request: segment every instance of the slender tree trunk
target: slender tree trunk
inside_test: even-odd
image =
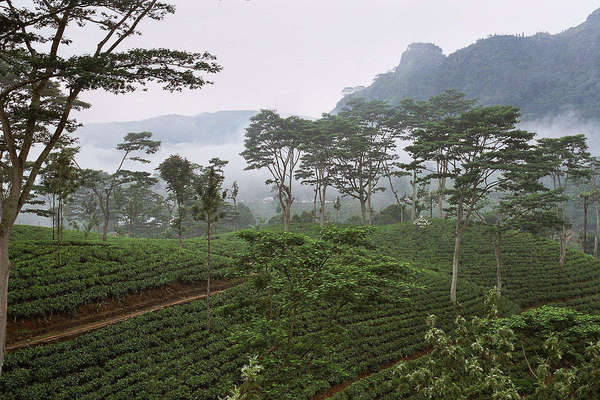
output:
[[[103,241],[107,241],[107,237],[109,222],[109,217],[108,213],[104,215],[103,235]]]
[[[502,290],[502,259],[501,255],[502,235],[500,231],[498,231],[495,238],[494,245],[495,255],[496,259],[497,273],[497,284],[496,284],[498,292],[501,296]]]
[[[10,231],[6,231],[0,238],[0,374],[2,370],[4,359],[5,348],[7,328],[7,301],[8,287],[10,268],[11,267],[8,255],[8,246]]]
[[[599,203],[596,207],[596,227],[594,241],[594,257],[598,257],[599,240],[600,228],[600,205]]]
[[[317,204],[318,190],[319,190],[317,185],[314,190],[313,206],[312,221],[315,225],[317,221]]]
[[[588,212],[588,204],[587,197],[584,197],[584,217],[583,238],[583,243],[582,248],[584,253],[587,254],[587,232]]]
[[[373,210],[371,202],[371,196],[372,194],[370,190],[367,196],[367,210],[368,222],[368,226],[373,225]]]
[[[61,254],[62,234],[63,230],[62,211],[62,201],[59,197],[58,207],[57,224],[57,266],[61,266]]]
[[[210,310],[210,299],[211,277],[211,260],[210,262],[211,254],[211,242],[212,238],[211,233],[211,228],[212,228],[211,224],[208,224],[207,237],[207,285],[206,297],[207,317],[207,330],[210,334],[211,325],[210,320],[211,315]]]
[[[564,267],[566,259],[567,236],[566,219],[566,204],[563,204],[562,211],[563,222],[562,227],[560,238],[560,254],[559,265],[561,268]]]
[[[462,237],[463,232],[459,225],[461,223],[457,220],[457,227],[455,233],[455,244],[453,258],[453,265],[451,286],[450,297],[450,301],[455,305],[457,301],[457,283],[458,277],[459,259],[459,255]]]
[[[440,178],[439,180],[438,193],[438,204],[439,216],[442,220],[445,217],[443,207],[445,195],[444,193],[445,191],[445,182],[446,178]]]
[[[433,196],[430,196],[430,219],[434,218],[433,217]]]
[[[413,170],[413,178],[411,182],[412,188],[412,200],[411,219],[413,221],[415,221],[417,217],[417,179],[416,170]]]
[[[361,213],[362,223],[363,225],[367,225],[367,218],[366,201],[362,195],[359,198],[360,205],[361,209]]]
[[[55,196],[53,194],[52,199],[52,239],[54,242],[55,238],[55,234],[56,218]]]
[[[319,194],[320,200],[320,224],[322,227],[325,223],[325,219],[326,201],[326,192],[327,186],[323,185],[323,186],[320,190]]]

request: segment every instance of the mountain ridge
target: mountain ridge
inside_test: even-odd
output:
[[[412,43],[402,55],[399,64],[392,71],[378,75],[369,87],[348,94],[339,101],[334,111],[339,111],[351,97],[361,97],[371,100],[384,100],[396,105],[403,98],[426,99],[448,89],[456,89],[485,105],[498,104],[510,104],[521,108],[524,120],[534,120],[553,115],[574,111],[584,119],[600,120],[600,8],[588,16],[584,23],[556,34],[538,33],[530,36],[516,35],[490,35],[446,56],[440,47],[431,43]]]

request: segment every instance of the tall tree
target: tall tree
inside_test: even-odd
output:
[[[79,229],[81,228],[84,232],[85,239],[88,238],[90,231],[96,227],[99,227],[100,221],[97,198],[91,189],[80,186],[70,198],[66,205],[65,214],[68,221]]]
[[[156,153],[160,146],[160,141],[155,141],[151,139],[153,133],[147,132],[140,132],[138,133],[129,133],[124,137],[124,141],[116,146],[116,149],[122,152],[122,156],[116,168],[115,172],[109,175],[89,170],[83,170],[84,180],[84,185],[91,188],[97,197],[100,208],[103,215],[103,240],[106,241],[111,217],[111,198],[114,193],[115,189],[127,183],[140,182],[145,179],[154,182],[149,173],[132,171],[123,169],[125,162],[128,160],[145,163],[149,163],[150,161],[142,157],[143,153],[147,155]]]
[[[245,149],[241,154],[247,162],[247,170],[266,168],[272,177],[266,181],[266,185],[274,185],[283,214],[284,230],[289,231],[291,215],[291,208],[294,201],[293,192],[294,175],[302,154],[301,145],[304,140],[305,133],[310,123],[303,119],[296,117],[282,118],[273,110],[261,110],[261,112],[253,117],[245,135]]]
[[[223,189],[224,174],[223,176],[222,166],[227,163],[217,159],[212,159],[209,166],[205,168],[195,180],[194,187],[196,195],[196,202],[192,208],[192,212],[195,220],[205,222],[207,226],[206,230],[207,244],[207,288],[206,295],[207,317],[207,330],[210,331],[210,298],[211,276],[211,245],[213,229],[215,225],[225,214],[222,209],[222,207],[227,196],[227,191]]]
[[[334,166],[333,183],[337,190],[344,195],[356,198],[360,202],[362,223],[366,225],[372,224],[373,215],[372,194],[385,189],[379,185],[379,181],[385,172],[385,165],[394,159],[393,151],[395,147],[394,132],[390,127],[389,122],[392,115],[392,108],[385,103],[378,101],[367,102],[361,99],[354,99],[340,112],[338,118],[334,121],[336,134],[334,144],[333,160]]]
[[[157,168],[161,178],[167,183],[167,188],[174,196],[176,202],[177,212],[177,217],[174,222],[178,235],[179,247],[182,248],[183,222],[185,215],[185,210],[184,203],[190,198],[191,194],[190,186],[192,182],[194,171],[197,167],[187,159],[178,155],[171,155],[160,164]]]
[[[502,291],[502,272],[503,268],[502,253],[503,236],[507,231],[515,229],[532,234],[532,243],[530,251],[533,260],[535,250],[534,243],[535,235],[545,229],[553,230],[562,225],[562,220],[556,213],[556,205],[564,199],[563,190],[549,190],[543,183],[543,179],[553,167],[552,157],[548,157],[538,148],[533,148],[522,152],[523,163],[516,163],[511,170],[507,171],[501,176],[498,188],[500,197],[497,203],[487,215],[486,222],[491,223],[490,233],[493,237],[493,244],[496,260],[497,281],[496,286],[499,295]]]
[[[0,5],[0,82],[0,122],[5,154],[9,155],[2,167],[8,179],[3,182],[0,228],[0,372],[4,358],[8,280],[10,268],[8,253],[8,241],[13,224],[27,199],[45,160],[66,132],[72,131],[77,125],[70,117],[71,111],[79,107],[77,97],[87,90],[106,90],[113,93],[128,93],[150,82],[161,84],[165,90],[176,91],[184,88],[197,89],[208,83],[201,73],[217,73],[221,68],[209,53],[193,53],[163,49],[148,49],[132,48],[122,51],[127,39],[140,33],[140,27],[145,20],[159,21],[176,10],[171,4],[155,0],[120,0],[92,1],[36,0],[16,3],[11,0],[5,0]],[[68,35],[72,27],[79,27],[98,34],[98,41],[89,47]],[[65,92],[58,101],[52,101],[58,97],[48,95],[49,89],[61,87]],[[40,149],[32,156],[31,149]],[[73,48],[81,49],[80,53],[74,52]],[[25,175],[27,164],[31,170]]]
[[[334,150],[331,145],[335,134],[335,117],[328,115],[323,115],[323,118],[317,121],[313,124],[301,146],[303,152],[300,167],[296,174],[296,178],[300,180],[304,184],[313,185],[315,191],[314,212],[316,219],[316,200],[319,199],[319,222],[321,226],[325,223],[326,201],[326,193],[332,182],[332,178],[334,171],[334,165],[332,161]]]
[[[439,145],[446,148],[447,154],[452,155],[448,160],[448,175],[455,183],[449,191],[449,202],[453,206],[456,217],[454,254],[450,298],[451,302],[456,303],[460,248],[463,235],[479,202],[498,187],[501,182],[502,174],[510,171],[522,161],[524,152],[529,149],[529,142],[535,134],[516,129],[519,117],[519,109],[509,106],[493,106],[473,109],[458,116],[453,123],[448,139]],[[431,145],[423,157],[434,160],[438,149]]]
[[[452,119],[473,108],[476,100],[467,99],[465,95],[453,89],[450,89],[438,95],[430,98],[427,103],[427,112],[425,128],[420,134],[428,137],[424,143],[438,142],[434,145],[434,157],[435,167],[433,174],[438,184],[437,192],[439,216],[441,218],[445,218],[444,207],[448,174],[448,162],[449,156],[447,147],[443,146],[443,142],[447,140],[452,128],[451,123]]]
[[[582,133],[581,135],[567,136],[556,138],[543,138],[538,140],[539,145],[544,153],[554,156],[554,164],[552,169],[549,174],[552,179],[554,189],[561,189],[566,193],[572,184],[577,181],[590,176],[592,172],[591,158],[585,137]],[[567,200],[565,199],[557,209],[563,221],[560,237],[560,257],[559,262],[561,267],[563,267],[566,259],[567,235]]]
[[[77,148],[62,148],[59,152],[51,153],[47,159],[41,171],[41,186],[46,188],[47,192],[57,199],[57,206],[54,211],[54,218],[56,222],[57,242],[57,265],[61,265],[61,248],[64,230],[64,205],[70,196],[77,190],[79,183],[79,174],[74,159],[75,154],[80,150]]]
[[[142,177],[141,181],[135,181],[124,187],[119,187],[115,193],[115,199],[119,196],[119,207],[121,219],[129,233],[129,237],[135,237],[148,231],[150,231],[156,220],[158,208],[157,207],[159,195],[154,192],[151,188],[157,183],[157,179]]]

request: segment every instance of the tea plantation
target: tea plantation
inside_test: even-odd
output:
[[[260,399],[312,399],[331,387],[373,372],[335,395],[335,399],[404,399],[407,389],[390,368],[377,373],[383,365],[388,366],[408,356],[429,350],[423,336],[427,333],[426,316],[436,314],[439,328],[451,330],[457,313],[467,317],[482,314],[484,294],[496,283],[494,251],[482,228],[473,226],[464,237],[458,291],[459,308],[452,306],[448,300],[453,241],[451,223],[436,221],[424,230],[407,223],[378,227],[373,237],[374,248],[363,252],[360,258],[340,256],[347,264],[388,266],[371,270],[384,282],[377,288],[386,299],[365,307],[352,303],[333,320],[326,311],[331,304],[320,302],[298,314],[297,332],[287,345],[292,353],[288,361],[272,365],[269,357],[275,350],[271,344],[287,336],[267,331],[260,316],[268,314],[269,295],[256,286],[245,282],[213,297],[210,334],[206,328],[205,304],[201,301],[165,309],[89,333],[66,342],[21,350],[8,354],[0,382],[1,399],[219,399],[229,394],[233,386],[240,383],[240,370],[250,355],[258,354],[264,364]],[[11,256],[14,262],[9,313],[20,318],[74,310],[78,305],[179,280],[201,281],[203,276],[205,243],[201,240],[188,240],[181,251],[173,240],[112,239],[107,243],[70,238],[63,255],[66,265],[56,268],[54,248],[49,240],[27,241],[14,237]],[[501,306],[505,322],[515,329],[528,354],[541,347],[541,338],[549,328],[564,333],[574,358],[584,342],[599,338],[600,322],[598,317],[560,309],[534,309],[518,315],[519,310],[547,303],[567,306],[589,314],[599,311],[600,263],[592,257],[570,250],[564,270],[558,267],[558,245],[551,241],[515,232],[507,234],[503,247],[504,269],[504,288]],[[245,246],[239,239],[226,235],[216,241],[215,277],[228,277],[237,259],[231,256],[245,252]],[[515,363],[514,376],[526,376],[524,359]],[[408,293],[385,281],[415,284]],[[309,235],[317,231],[311,226],[295,226]],[[53,300],[62,296],[70,301],[68,308]],[[525,392],[530,389],[530,380],[519,382]],[[425,356],[408,364],[417,366],[429,357]],[[537,252],[530,256],[532,242]]]

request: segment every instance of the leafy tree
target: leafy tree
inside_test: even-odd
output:
[[[247,170],[266,168],[272,177],[266,181],[266,185],[274,185],[277,191],[279,203],[283,212],[284,231],[288,231],[291,217],[291,207],[294,201],[292,188],[295,171],[302,154],[301,148],[305,134],[310,122],[297,117],[282,118],[275,111],[263,109],[260,113],[251,118],[251,122],[245,133],[245,149],[241,154],[247,162]]]
[[[538,140],[539,145],[543,153],[554,156],[554,164],[552,169],[549,174],[552,179],[553,187],[567,192],[569,185],[577,181],[590,176],[592,172],[591,165],[591,158],[584,134],[557,138],[543,138]],[[558,209],[558,211],[563,221],[562,228],[560,235],[560,267],[564,266],[566,258],[567,236],[567,201],[566,198]]]
[[[453,89],[449,89],[436,96],[430,98],[426,104],[426,120],[423,131],[419,131],[419,139],[420,151],[428,153],[430,161],[432,157],[435,164],[435,168],[433,172],[432,177],[436,179],[438,184],[437,190],[439,217],[445,219],[444,208],[444,202],[446,194],[446,187],[449,174],[448,168],[450,155],[447,147],[442,144],[449,139],[449,136],[452,131],[452,119],[473,108],[476,100],[466,99],[464,94]],[[434,150],[429,153],[429,149]]]
[[[174,220],[177,231],[180,249],[182,246],[183,220],[185,217],[185,212],[184,203],[190,198],[191,194],[190,186],[193,178],[194,171],[197,167],[185,158],[178,155],[172,155],[166,159],[156,168],[159,172],[161,178],[167,183],[167,188],[173,195],[175,199],[177,210],[177,218]]]
[[[215,225],[224,215],[222,208],[223,203],[227,195],[227,191],[222,188],[224,177],[221,169],[225,162],[217,159],[212,159],[209,166],[195,179],[194,188],[196,195],[196,202],[192,208],[192,213],[195,220],[205,222],[207,226],[206,230],[207,244],[207,290],[206,294],[207,316],[207,330],[210,331],[210,295],[211,273],[211,249],[212,233]]]
[[[96,227],[99,227],[100,223],[99,213],[97,199],[94,193],[88,188],[82,187],[80,186],[72,195],[66,205],[65,214],[68,221],[83,229],[85,239],[87,239],[90,231]]]
[[[534,242],[535,236],[545,229],[553,230],[562,225],[562,220],[556,213],[556,206],[565,198],[562,190],[550,190],[543,184],[542,180],[553,167],[552,158],[543,153],[538,147],[522,152],[523,163],[518,163],[509,171],[505,171],[499,182],[498,190],[501,194],[497,203],[487,215],[486,222],[490,224],[496,258],[497,280],[496,286],[499,296],[502,291],[502,249],[503,235],[510,230],[515,229],[533,234],[530,253],[533,260],[535,251]]]
[[[396,147],[393,133],[388,124],[392,110],[387,104],[377,101],[367,102],[363,100],[352,101],[340,112],[333,129],[337,132],[334,144],[334,153],[332,159],[334,163],[333,184],[341,194],[355,198],[360,202],[362,223],[366,225],[372,223],[373,211],[371,202],[373,193],[384,190],[385,189],[377,184],[385,172],[385,165],[394,158],[390,152]]]
[[[516,129],[519,115],[518,109],[510,106],[493,106],[477,108],[462,114],[453,121],[453,128],[446,142],[440,143],[452,157],[448,159],[448,175],[454,182],[453,188],[449,189],[449,202],[454,208],[456,216],[455,240],[450,300],[456,304],[456,291],[458,278],[459,258],[462,237],[479,202],[500,185],[503,172],[510,171],[523,160],[523,152],[529,149],[529,142],[535,134]],[[435,147],[431,146],[424,158],[434,158],[436,153]]]
[[[119,202],[118,207],[122,219],[129,232],[130,237],[135,237],[156,222],[157,218],[158,208],[157,209],[159,195],[152,190],[152,188],[158,180],[151,178],[146,179],[145,176],[142,180],[134,182],[125,187],[119,187],[115,193],[115,203]]]
[[[58,152],[50,153],[45,163],[45,167],[40,171],[41,175],[41,186],[45,192],[52,195],[53,201],[55,197],[58,201],[57,207],[53,211],[53,218],[56,222],[57,240],[57,265],[61,265],[61,247],[63,238],[64,224],[64,205],[70,196],[77,190],[79,183],[79,174],[74,159],[75,154],[80,150],[77,148],[63,148]]]
[[[514,362],[515,354],[515,333],[510,329],[503,326],[495,330],[491,327],[498,312],[494,303],[496,294],[492,291],[485,300],[490,308],[488,318],[475,317],[468,321],[460,315],[456,319],[455,335],[450,335],[435,326],[436,320],[435,316],[428,316],[427,321],[429,328],[425,336],[426,343],[433,349],[422,367],[409,372],[405,361],[396,366],[396,374],[417,393],[419,399],[438,399],[442,390],[446,399],[494,399],[517,400],[522,399],[505,367]]]
[[[149,173],[132,171],[123,169],[124,164],[127,160],[145,163],[151,162],[140,155],[143,154],[153,154],[157,152],[160,146],[160,141],[155,141],[151,139],[152,133],[148,132],[140,132],[138,133],[129,133],[124,137],[124,141],[116,146],[116,149],[122,152],[122,156],[116,168],[115,172],[109,175],[100,171],[84,170],[82,173],[84,177],[84,185],[92,189],[94,193],[97,197],[99,206],[104,218],[103,233],[103,240],[106,241],[111,217],[111,198],[116,188],[129,183],[146,181],[153,184],[155,183],[154,178],[151,178]]]
[[[88,90],[104,90],[114,93],[125,93],[133,91],[149,82],[158,82],[165,90],[176,91],[184,88],[197,89],[208,83],[201,73],[215,73],[221,70],[211,54],[159,49],[132,48],[122,51],[127,39],[140,33],[140,28],[146,20],[159,21],[176,10],[171,4],[155,0],[131,0],[82,1],[40,0],[16,4],[11,0],[0,3],[0,82],[0,124],[2,131],[3,152],[7,157],[2,169],[8,172],[4,181],[0,225],[0,372],[4,357],[8,279],[9,274],[8,241],[13,224],[28,198],[45,160],[53,149],[67,133],[73,131],[77,125],[70,117],[71,111],[82,107],[77,96]],[[100,34],[98,41],[86,49],[73,39],[68,34],[75,26]],[[72,52],[73,46],[81,50],[79,54]],[[51,94],[62,88],[65,94]],[[30,152],[34,148],[39,149],[34,157]],[[25,168],[31,168],[25,176]]]
[[[239,219],[240,215],[237,200],[237,198],[239,194],[239,186],[237,182],[238,181],[234,181],[232,185],[232,188],[230,192],[230,197],[233,203],[234,210],[236,219],[236,223],[234,223],[234,229],[236,232],[239,228],[239,227],[237,223],[237,219]]]
[[[425,102],[416,102],[411,99],[405,99],[395,110],[395,114],[392,118],[391,123],[394,128],[394,138],[409,142],[409,145],[404,147],[404,151],[408,154],[411,160],[405,163],[396,162],[390,165],[396,168],[394,171],[387,167],[390,186],[396,200],[398,207],[402,208],[403,204],[392,184],[392,176],[399,177],[407,175],[412,176],[410,183],[412,188],[411,203],[411,220],[413,221],[417,219],[418,197],[418,185],[428,181],[419,176],[426,169],[424,164],[425,162],[422,145],[416,145],[417,141],[423,134],[426,124],[431,113],[429,103]]]
[[[335,117],[328,115],[323,115],[323,118],[315,122],[301,146],[303,153],[300,166],[295,176],[298,179],[304,184],[314,185],[315,197],[313,205],[313,211],[315,218],[317,214],[316,200],[318,198],[320,206],[319,211],[319,222],[321,226],[325,223],[326,201],[327,188],[332,184],[332,176],[334,172],[334,165],[332,161],[334,150],[331,145],[335,132]]]

